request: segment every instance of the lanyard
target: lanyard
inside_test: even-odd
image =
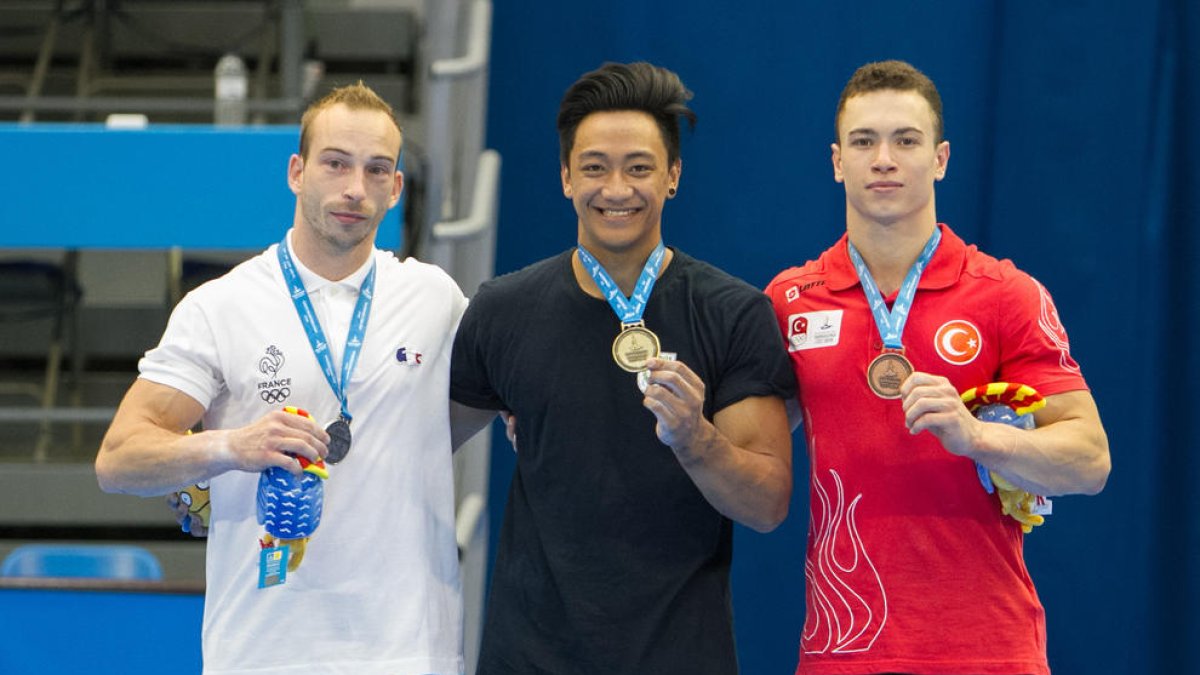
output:
[[[901,286],[896,301],[890,314],[879,290],[864,261],[852,243],[848,243],[848,251],[871,308],[877,328],[883,341],[884,348],[899,349],[903,347],[901,338],[921,276],[932,257],[940,241],[941,235],[940,229],[935,226],[934,230],[918,258],[909,269]]]
[[[341,415],[348,423],[352,418],[349,413],[345,389],[349,382],[359,357],[372,303],[376,266],[373,259],[370,270],[363,280],[348,332],[342,358],[341,378],[339,379],[324,333],[310,299],[289,252],[286,235],[277,248],[278,258],[290,294],[315,356],[320,364],[326,379],[339,401]]]
[[[640,323],[650,294],[656,282],[665,254],[665,247],[660,239],[644,266],[632,295],[627,299],[601,264],[581,245],[577,248],[581,262],[624,325]]]

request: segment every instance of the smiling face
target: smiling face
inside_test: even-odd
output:
[[[944,177],[949,157],[949,142],[937,140],[933,113],[927,101],[918,92],[883,89],[853,96],[846,101],[838,122],[838,143],[831,145],[835,181],[845,184],[848,226],[874,225],[888,227],[909,227],[918,230],[931,227],[936,223],[934,183]]]
[[[653,117],[647,113],[638,111],[605,111],[588,114],[578,126],[566,165],[561,168],[563,194],[573,202],[578,218],[578,242],[593,254],[627,255],[644,260],[661,239],[661,212],[670,190],[677,187],[681,172],[681,161],[669,162],[661,133]]]
[[[335,258],[344,257],[365,260],[374,243],[375,232],[386,212],[398,202],[403,182],[397,163],[401,140],[400,131],[388,115],[380,111],[352,109],[343,104],[335,104],[321,111],[312,122],[306,156],[292,155],[288,169],[289,185],[298,198],[294,222],[297,251],[312,250],[324,257]]]

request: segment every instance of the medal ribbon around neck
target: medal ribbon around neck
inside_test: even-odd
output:
[[[645,369],[648,360],[659,355],[661,348],[657,335],[645,327],[642,317],[665,258],[665,247],[660,239],[646,262],[630,297],[626,297],[601,264],[582,245],[577,248],[582,264],[621,321],[621,330],[613,342],[612,355],[618,366],[627,372],[636,373]]]
[[[286,234],[278,248],[278,257],[285,281],[314,353],[328,382],[339,401],[341,418],[337,421],[348,425],[352,418],[348,410],[346,390],[359,357],[372,304],[376,266],[373,258],[370,270],[362,282],[348,332],[342,358],[342,364],[340,381],[322,327],[288,249]]]
[[[665,254],[665,247],[660,239],[644,266],[631,296],[627,299],[618,286],[600,263],[581,245],[577,247],[581,262],[621,321],[623,325],[640,324],[645,308],[660,271]]]
[[[891,313],[887,308],[886,303],[865,262],[852,243],[848,243],[848,251],[869,303],[885,349],[903,350],[902,335],[920,279],[940,242],[941,236],[940,229],[935,226],[934,230],[918,258],[909,269],[899,291]]]

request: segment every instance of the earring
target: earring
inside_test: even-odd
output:
[[[668,195],[669,197],[673,197],[675,196],[677,191],[675,187],[670,187],[668,190]]]

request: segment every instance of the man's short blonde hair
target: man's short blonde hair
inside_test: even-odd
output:
[[[335,88],[327,95],[309,106],[302,116],[299,151],[300,157],[307,159],[306,153],[309,145],[311,124],[321,112],[337,104],[341,104],[352,110],[370,110],[382,112],[388,115],[403,139],[402,129],[393,107],[360,80],[357,83]]]

